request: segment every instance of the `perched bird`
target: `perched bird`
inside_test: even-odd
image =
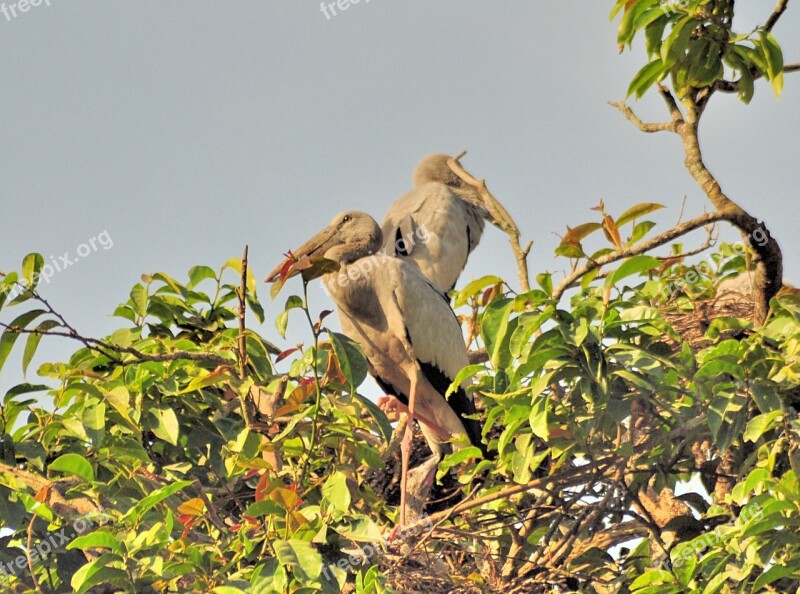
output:
[[[463,182],[450,168],[447,163],[450,157],[443,154],[432,154],[422,159],[415,169],[412,179],[415,188],[396,200],[391,206],[382,224],[385,252],[409,262],[416,266],[441,293],[446,294],[453,290],[470,254],[480,241],[488,214],[477,189]]]
[[[378,253],[383,243],[382,232],[375,220],[365,213],[353,211],[337,215],[329,225],[291,254],[295,259],[332,260],[339,269],[323,274],[323,282],[337,306],[343,332],[360,346],[368,362],[370,372],[388,396],[380,402],[385,407],[397,406],[394,396],[413,418],[419,421],[423,435],[437,460],[452,448],[461,448],[471,444],[483,449],[480,423],[466,417],[477,412],[463,386],[446,398],[446,391],[460,370],[469,363],[460,325],[448,303],[431,283],[413,266],[401,259]],[[409,423],[402,444],[401,525],[405,525],[408,465],[412,433]],[[271,272],[266,280],[275,282],[281,275],[282,265]]]

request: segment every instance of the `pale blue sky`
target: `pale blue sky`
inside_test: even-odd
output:
[[[365,210],[380,220],[391,201],[409,188],[412,168],[425,153],[471,151],[462,163],[487,181],[535,245],[530,261],[532,274],[564,267],[552,254],[558,231],[590,219],[592,208],[602,196],[613,214],[643,200],[668,204],[660,222],[674,222],[685,194],[689,216],[708,206],[683,167],[681,147],[676,136],[640,134],[605,102],[624,97],[629,80],[644,60],[642,48],[618,55],[608,2],[429,0],[365,0],[328,21],[315,1],[105,0],[51,0],[9,21],[0,13],[0,176],[2,180],[0,270],[17,269],[23,255],[34,250],[56,259],[106,230],[114,241],[54,276],[43,292],[83,333],[101,335],[123,322],[108,317],[143,272],[164,271],[181,278],[192,264],[218,266],[250,244],[252,267],[260,279],[281,256],[346,208]],[[706,160],[731,196],[767,223],[784,248],[787,280],[798,282],[797,169],[800,158],[800,74],[787,75],[785,94],[778,103],[766,83],[760,81],[752,106],[742,106],[733,96],[714,99],[701,131]],[[461,280],[497,272],[516,282],[516,273],[505,237],[490,228]],[[775,31],[789,61],[800,61],[800,13],[793,5]],[[763,0],[737,3],[744,24],[765,18],[774,4]],[[663,118],[663,108],[654,97],[633,106],[645,117]],[[284,298],[271,304],[264,285],[261,293],[270,318],[264,331],[275,340],[272,322]],[[0,377],[0,394],[18,380],[15,364]],[[76,345],[44,346],[51,358],[69,353]],[[312,307],[329,308],[327,298],[316,288]]]

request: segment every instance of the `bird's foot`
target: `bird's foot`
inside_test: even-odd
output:
[[[377,406],[386,413],[389,412],[401,412],[406,414],[410,414],[408,407],[398,400],[395,396],[389,395],[382,395],[377,400]]]

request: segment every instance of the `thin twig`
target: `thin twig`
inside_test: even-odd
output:
[[[34,524],[37,518],[36,514],[32,514],[32,516],[28,526],[27,532],[26,551],[25,551],[31,578],[38,593],[42,594],[43,592],[39,584],[35,574],[32,553],[32,537]]]

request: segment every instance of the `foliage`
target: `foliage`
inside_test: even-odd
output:
[[[466,491],[457,513],[442,512],[434,518],[443,527],[417,541],[430,564],[451,562],[451,591],[703,592],[786,592],[800,588],[800,545],[794,537],[800,506],[800,299],[790,292],[772,300],[770,318],[759,328],[743,315],[702,316],[716,304],[718,285],[747,269],[748,248],[724,243],[701,260],[677,243],[668,257],[651,256],[653,222],[645,218],[663,205],[643,202],[614,217],[600,201],[597,219],[568,228],[556,252],[580,277],[565,303],[549,272],[540,273],[535,289],[517,294],[498,276],[475,279],[453,297],[474,351],[485,350],[485,361],[465,368],[453,384],[471,380],[492,459],[475,459],[475,449],[462,450],[444,459],[439,471],[453,470]],[[36,377],[6,390],[0,408],[0,581],[4,592],[169,592],[386,592],[403,580],[380,553],[397,514],[365,481],[366,472],[383,468],[381,453],[392,432],[385,415],[360,393],[368,367],[356,344],[325,325],[330,312],[310,306],[307,294],[289,296],[274,322],[281,341],[289,323],[305,322],[309,343],[279,348],[244,322],[246,311],[263,325],[266,317],[245,259],[230,259],[219,271],[196,265],[182,282],[163,273],[145,275],[114,313],[121,326],[102,340],[83,336],[36,289],[43,258],[31,253],[16,272],[0,273],[0,371],[16,349],[27,377],[44,337],[61,337],[81,345],[67,361],[39,364]],[[676,97],[698,108],[715,89],[736,90],[745,103],[752,98],[754,80],[764,76],[780,94],[784,59],[771,30],[779,15],[751,33],[733,32],[733,0],[618,0],[611,17],[620,16],[618,42],[627,47],[643,35],[649,61],[634,78],[628,92],[639,96],[669,76]],[[685,320],[698,320],[695,339],[685,333]],[[608,258],[641,247],[630,257]]]
[[[777,97],[783,89],[783,54],[780,46],[767,26],[760,27],[753,31],[737,33],[733,30],[734,0],[617,0],[611,13],[612,19],[621,14],[618,32],[618,44],[630,47],[639,33],[644,37],[649,62],[639,70],[630,84],[628,94],[640,97],[655,83],[669,77],[677,97],[682,99],[694,91],[710,88],[722,82],[736,82],[739,98],[747,104],[753,98],[755,79],[763,75],[771,84]]]

